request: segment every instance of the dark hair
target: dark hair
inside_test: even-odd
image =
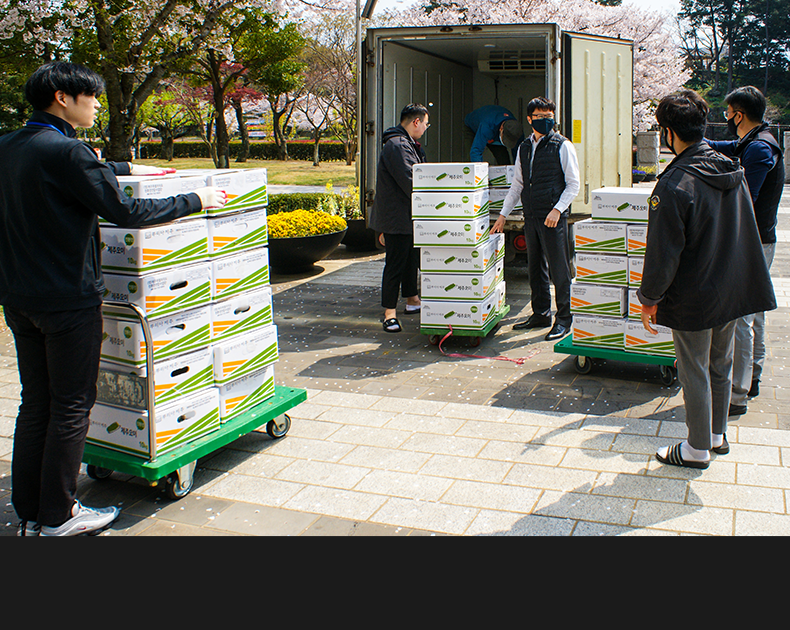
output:
[[[25,96],[28,101],[35,109],[42,110],[48,108],[55,99],[55,93],[60,90],[74,98],[80,95],[98,96],[102,94],[105,87],[105,83],[101,76],[89,69],[79,65],[61,61],[53,61],[40,66],[29,78],[25,85]]]
[[[401,113],[400,122],[402,123],[406,121],[410,122],[418,117],[422,121],[429,113],[428,109],[424,105],[416,103],[411,103],[403,108]]]
[[[752,86],[745,86],[734,90],[725,96],[725,103],[731,106],[733,110],[741,111],[745,114],[747,118],[753,122],[762,122],[766,109],[767,104],[764,96],[760,90]]]
[[[682,141],[687,143],[701,141],[704,135],[709,108],[703,97],[691,90],[682,90],[665,97],[659,102],[655,114],[660,127],[671,129]]]
[[[556,112],[556,104],[551,100],[544,97],[535,97],[527,104],[526,115],[531,117],[535,110],[548,110],[552,112]]]

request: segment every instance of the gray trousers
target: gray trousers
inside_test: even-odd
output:
[[[689,444],[695,449],[710,450],[712,446],[712,434],[722,434],[726,432],[732,385],[731,379],[733,359],[735,320],[724,325],[700,331],[672,331],[678,370],[678,378],[683,388]]]
[[[738,405],[745,405],[752,380],[760,380],[765,360],[765,315],[762,311],[736,320],[735,343],[733,366],[732,403]],[[771,268],[777,243],[763,244],[763,249],[767,265]]]

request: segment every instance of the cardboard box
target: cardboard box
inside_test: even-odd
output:
[[[510,189],[508,188],[489,188],[489,211],[496,219],[503,209],[505,199]],[[523,207],[520,195],[511,214],[523,212]]]
[[[577,314],[600,315],[614,317],[623,317],[626,313],[626,301],[625,288],[591,284],[573,283],[571,287],[571,312]]]
[[[274,366],[269,366],[256,372],[224,384],[218,387],[221,422],[225,422],[247,411],[275,395]]]
[[[246,210],[262,208],[268,205],[267,178],[267,169],[263,168],[251,169],[230,170],[224,169],[212,170],[207,177],[207,185],[216,187],[225,190],[228,199],[226,205],[221,208],[211,208],[207,211],[209,216],[213,216]]]
[[[212,260],[211,287],[211,300],[216,301],[224,299],[246,292],[269,286],[269,264],[268,249],[264,247]]]
[[[438,192],[416,192],[412,194],[412,219],[450,219],[465,220],[487,215],[489,211],[489,189],[485,188],[479,190],[463,192],[442,191]]]
[[[168,269],[187,264],[208,260],[208,231],[206,219],[197,219],[183,222],[171,222],[163,225],[141,228],[123,228],[107,225],[101,226],[102,252],[102,270],[114,273],[139,274]]]
[[[186,176],[181,176],[177,173],[163,176],[118,176],[117,180],[123,193],[132,198],[143,199],[161,199],[192,192],[198,188],[206,187],[206,177],[198,174]],[[203,208],[196,212],[180,219],[178,221],[194,218],[205,217],[207,213]],[[99,224],[112,225],[109,221],[99,216]]]
[[[641,284],[644,265],[644,257],[640,256],[628,256],[628,285],[634,287],[639,287]]]
[[[648,223],[648,215],[649,199],[652,194],[652,190],[644,188],[604,187],[592,191],[591,197],[592,213],[592,220],[625,222],[626,223]]]
[[[638,299],[637,294],[637,288],[627,288],[628,300],[628,311],[627,315],[629,320],[636,320],[641,322],[641,303]]]
[[[157,456],[204,436],[220,428],[219,401],[219,394],[216,388],[212,387],[203,391],[183,397],[167,405],[154,406],[156,451]],[[91,412],[90,424],[86,442],[130,454],[148,458],[151,452],[148,418],[148,411],[127,410],[102,404],[95,404]]]
[[[214,358],[214,380],[216,384],[223,384],[250,374],[278,361],[277,328],[274,324],[218,343],[213,344]]]
[[[110,273],[104,274],[105,286],[104,300],[109,301],[131,303],[142,309],[148,319],[152,319],[210,304],[211,297],[211,268],[209,263],[200,263],[157,272],[140,276],[119,275]],[[116,309],[111,305],[106,305],[103,312],[112,316],[129,317],[128,309]]]
[[[618,286],[628,286],[628,257],[624,255],[611,255],[576,253],[576,282]]]
[[[199,350],[161,361],[154,361],[154,387],[155,405],[166,404],[179,398],[213,386],[213,352],[207,347]],[[97,385],[97,402],[133,409],[147,409],[147,366],[124,366],[101,360]]]
[[[434,326],[440,328],[447,329],[450,325],[454,328],[468,330],[480,330],[484,328],[489,317],[496,315],[499,310],[499,304],[502,297],[499,291],[494,291],[482,300],[466,301],[422,300],[421,313],[421,326],[428,327]]]
[[[154,348],[154,362],[206,347],[211,343],[211,311],[209,305],[148,321]],[[125,365],[142,366],[146,364],[146,345],[141,322],[136,319],[125,319],[105,316],[103,322],[103,335],[100,356],[104,360]]]
[[[414,229],[414,243],[415,247],[438,246],[452,246],[474,247],[484,242],[489,238],[490,222],[488,215],[474,219],[466,220],[425,220],[421,219],[413,221]]]
[[[624,347],[625,318],[617,318],[600,316],[574,315],[572,329],[572,340],[574,345],[617,349],[622,351]]]
[[[654,336],[645,329],[641,322],[629,321],[626,322],[624,341],[624,349],[629,352],[659,356],[675,357],[675,352],[671,328],[653,324],[653,328],[657,330],[658,334]]]
[[[480,300],[484,298],[493,291],[497,283],[504,278],[504,261],[500,260],[486,271],[473,273],[443,272],[421,272],[421,290],[420,295],[422,300],[450,300],[457,301]]]
[[[215,216],[207,218],[208,244],[208,254],[210,258],[214,258],[267,246],[268,242],[267,216],[266,208],[227,215]]]
[[[502,187],[509,188],[513,182],[516,167],[514,165],[492,166],[490,165],[488,170],[489,184],[490,187]]]
[[[574,248],[577,253],[598,253],[619,255],[627,253],[627,225],[609,222],[595,221],[589,219],[573,223],[574,241]]]
[[[633,256],[644,256],[646,251],[647,225],[634,225],[630,224],[626,226],[627,228],[627,254]]]
[[[421,260],[420,269],[423,273],[430,272],[482,272],[493,266],[496,261],[504,258],[504,233],[491,234],[488,240],[476,247],[422,247],[420,251]]]
[[[412,168],[413,176],[413,191],[434,190],[474,190],[488,187],[488,173],[489,165],[485,162],[476,162],[472,163],[422,163],[414,164]]]
[[[212,343],[226,340],[273,323],[272,296],[270,287],[265,287],[258,290],[240,294],[211,305],[211,339]]]

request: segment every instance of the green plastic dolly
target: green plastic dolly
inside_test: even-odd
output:
[[[430,335],[429,339],[429,343],[434,346],[439,345],[444,336],[451,332],[453,336],[461,336],[470,337],[469,341],[469,345],[473,347],[479,346],[483,338],[487,336],[499,323],[503,317],[509,313],[510,309],[510,305],[505,305],[495,316],[488,321],[482,329],[473,329],[469,330],[437,326],[420,326],[420,333]]]
[[[114,472],[132,475],[144,479],[154,486],[165,481],[165,495],[174,500],[186,496],[192,488],[194,471],[198,459],[214,452],[243,436],[264,426],[267,434],[274,440],[286,436],[292,421],[286,412],[307,399],[307,393],[304,389],[276,386],[274,395],[261,403],[221,424],[219,429],[162,454],[156,452],[156,426],[154,396],[153,344],[149,325],[143,312],[136,305],[123,303],[105,302],[105,306],[122,307],[131,310],[141,322],[146,346],[145,407],[149,415],[148,425],[150,450],[147,458],[89,443],[85,445],[82,462],[86,464],[89,478],[97,480],[106,479]]]
[[[573,343],[572,336],[568,335],[554,345],[555,352],[564,354],[575,355],[574,365],[576,370],[579,374],[589,374],[597,360],[612,360],[643,364],[659,365],[660,377],[663,384],[669,386],[673,384],[677,377],[676,360],[674,356],[651,355],[610,348],[584,346]]]

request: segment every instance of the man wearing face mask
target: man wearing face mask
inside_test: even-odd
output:
[[[686,90],[663,98],[655,111],[663,141],[676,156],[661,174],[649,200],[648,232],[642,280],[637,296],[642,305],[642,324],[649,333],[656,334],[653,322],[671,328],[677,361],[678,375],[683,391],[688,438],[684,441],[658,451],[655,458],[661,463],[702,469],[709,467],[711,451],[722,456],[731,450],[725,436],[730,402],[735,320],[752,313],[776,308],[775,296],[761,246],[744,172],[739,163],[713,150],[703,138],[708,110],[708,104],[694,91]]]
[[[551,297],[549,280],[553,281],[555,289],[556,315],[553,326],[544,339],[548,341],[558,340],[570,332],[572,317],[570,309],[571,274],[569,260],[567,218],[570,205],[580,190],[578,158],[572,143],[565,137],[554,131],[556,106],[550,99],[538,97],[531,100],[527,106],[527,119],[533,130],[532,135],[523,142],[518,149],[513,182],[503,204],[503,209],[491,229],[491,233],[502,232],[507,218],[520,198],[523,207],[525,224],[524,231],[527,244],[528,270],[531,293],[532,314],[527,320],[513,325],[514,329],[544,328],[551,325]]]
[[[731,141],[708,141],[712,148],[730,157],[738,157],[744,169],[752,200],[765,258],[769,268],[772,263],[776,246],[777,212],[783,189],[785,176],[782,150],[763,119],[766,108],[766,99],[756,87],[747,86],[733,91],[724,98],[728,108],[724,113],[730,133],[739,139]],[[733,365],[733,386],[730,415],[741,415],[747,412],[747,398],[759,395],[759,384],[765,359],[764,313],[760,312],[740,319],[736,323],[734,360]]]

